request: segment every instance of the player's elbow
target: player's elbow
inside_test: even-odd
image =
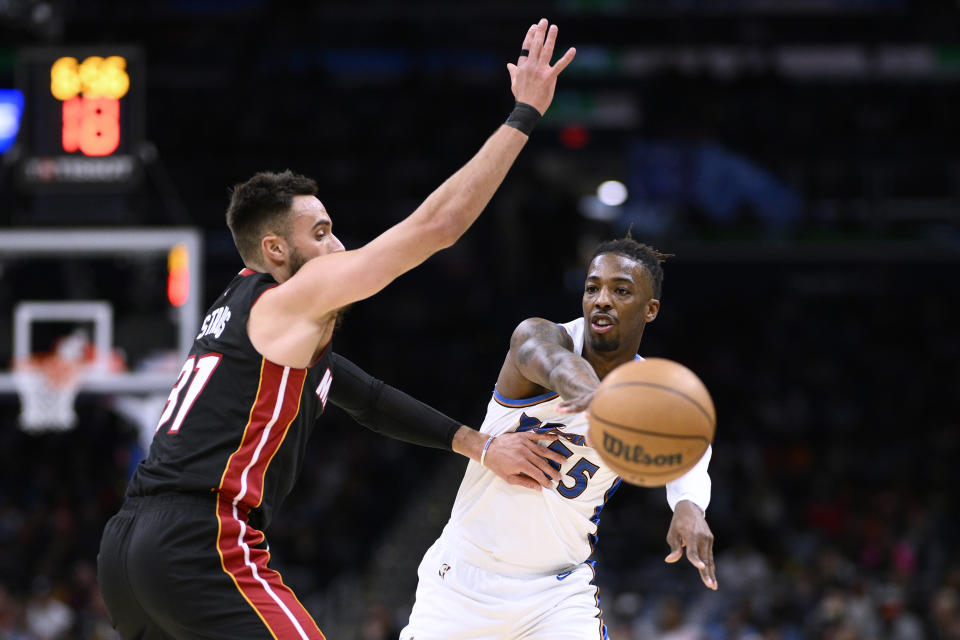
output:
[[[434,249],[436,251],[448,248],[456,242],[466,229],[457,224],[452,214],[445,210],[440,210],[438,214],[425,223],[423,231],[425,238]]]
[[[429,230],[430,236],[439,249],[451,247],[462,236],[476,216],[471,210],[471,206],[476,207],[472,203],[471,199],[464,194],[459,194],[444,202],[433,211],[433,215],[429,216],[427,223]]]

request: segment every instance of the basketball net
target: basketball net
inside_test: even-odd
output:
[[[15,363],[13,371],[15,384],[21,403],[19,426],[28,433],[40,433],[48,431],[67,431],[76,426],[77,420],[74,404],[79,388],[82,375],[92,364],[87,358],[88,340],[82,332],[76,332],[58,341],[53,353],[31,356]]]

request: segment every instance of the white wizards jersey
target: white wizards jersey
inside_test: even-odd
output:
[[[587,413],[563,414],[556,412],[561,399],[553,392],[526,399],[507,399],[495,391],[491,399],[480,432],[491,435],[530,430],[560,435],[551,447],[567,458],[559,470],[561,478],[552,488],[537,491],[508,484],[491,471],[470,460],[442,538],[465,562],[503,575],[526,576],[559,573],[585,561],[592,553],[602,507],[622,482],[617,474],[605,465],[595,450],[586,445]],[[584,322],[583,318],[561,325],[573,338],[575,352],[580,355],[583,345]]]

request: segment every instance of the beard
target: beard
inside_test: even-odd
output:
[[[296,248],[291,245],[289,260],[290,272],[290,277],[296,274],[305,264],[307,260]]]
[[[590,344],[593,351],[598,352],[613,352],[619,350],[619,340],[616,338],[607,339],[601,336],[590,336]]]

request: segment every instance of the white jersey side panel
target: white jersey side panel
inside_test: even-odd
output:
[[[492,472],[473,461],[469,463],[443,536],[444,542],[470,564],[506,575],[542,575],[562,572],[586,560],[592,552],[601,508],[620,483],[620,478],[604,464],[595,450],[586,446],[587,414],[559,414],[556,409],[561,399],[554,393],[517,401],[504,398],[495,392],[489,403],[481,432],[493,435],[529,430],[556,433],[561,437],[552,447],[567,458],[560,468],[561,480],[552,487],[536,491],[507,484]],[[576,352],[581,354],[583,342],[583,322],[582,318],[563,325],[573,339]]]

